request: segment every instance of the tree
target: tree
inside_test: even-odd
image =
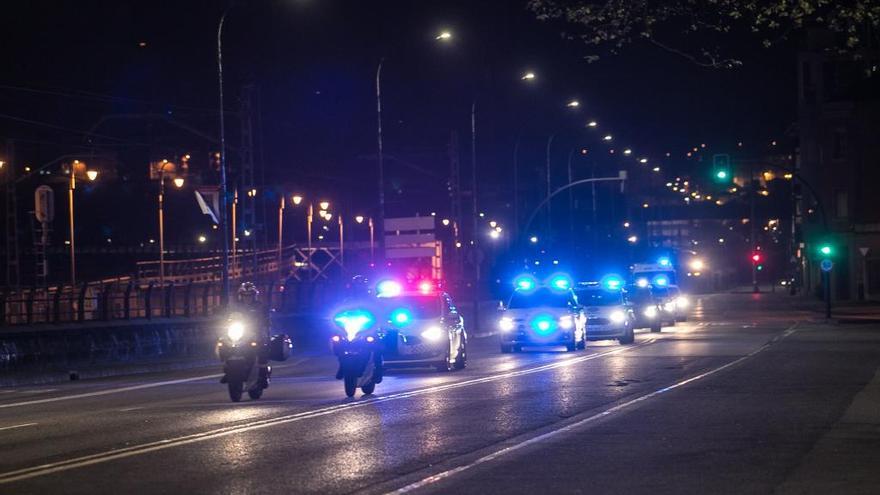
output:
[[[596,1],[574,0],[528,0],[527,6],[541,21],[558,21],[577,31],[563,33],[568,39],[578,39],[591,46],[615,54],[628,45],[643,41],[685,58],[701,66],[716,68],[732,68],[742,65],[742,61],[718,45],[738,38],[739,33],[749,33],[767,47],[775,46],[802,29],[815,27],[827,30],[837,37],[836,51],[858,58],[868,49],[876,48],[880,22],[880,0],[614,0]],[[590,63],[599,59],[598,53],[585,56]]]

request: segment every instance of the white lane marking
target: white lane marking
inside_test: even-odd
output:
[[[527,439],[515,444],[505,447],[483,456],[471,462],[427,477],[387,493],[387,495],[408,493],[438,482],[475,467],[498,459],[503,456],[510,454],[532,445],[540,443],[584,426],[597,420],[607,417],[632,406],[646,401],[665,393],[710,376],[743,362],[753,357],[796,331],[797,323],[757,349],[735,360],[718,367],[614,406],[610,408],[559,428]]]
[[[527,375],[564,367],[610,355],[616,354],[653,344],[658,339],[650,339],[645,342],[604,352],[562,360],[536,367],[442,385],[433,386],[352,402],[322,408],[278,417],[254,421],[238,425],[219,428],[203,432],[126,447],[41,465],[0,473],[0,484],[14,482],[119,459],[140,455],[173,447],[180,446],[258,429],[295,422],[372,405],[377,403],[403,399],[520,376]]]
[[[0,431],[8,430],[33,426],[37,425],[39,423],[24,423],[26,424],[12,425],[13,426],[0,427]]]
[[[101,396],[151,388],[178,384],[221,377],[223,373],[217,374],[205,375],[181,379],[164,381],[97,391],[72,395],[32,400],[6,404],[0,404],[0,409],[10,408],[31,405]],[[303,362],[309,358],[303,358],[288,364],[280,365],[272,368],[286,368],[294,366]]]

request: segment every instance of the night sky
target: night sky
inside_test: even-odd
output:
[[[231,9],[224,37],[228,122],[232,146],[238,141],[237,97],[244,83],[255,82],[261,92],[262,151],[267,183],[318,194],[344,196],[351,209],[371,209],[375,202],[375,69],[384,57],[383,83],[390,211],[394,215],[448,209],[444,185],[449,172],[445,149],[452,131],[457,131],[464,175],[469,176],[469,113],[472,100],[477,100],[480,179],[487,204],[500,201],[508,187],[512,145],[521,132],[525,181],[539,179],[547,135],[559,132],[553,157],[561,175],[568,148],[598,146],[583,124],[594,117],[615,136],[615,143],[656,158],[670,150],[675,156],[662,162],[666,170],[686,172],[694,168],[680,158],[689,147],[706,142],[715,151],[729,151],[740,139],[760,150],[770,139],[779,138],[796,118],[795,43],[766,51],[751,37],[732,38],[729,48],[746,63],[738,70],[705,69],[654,47],[639,44],[589,65],[583,58],[596,50],[561,38],[562,27],[538,22],[521,1],[359,1],[275,0],[267,2],[239,2]],[[20,2],[4,8],[6,21],[0,35],[4,61],[0,86],[0,137],[16,138],[18,158],[38,165],[68,151],[116,150],[120,158],[118,173],[128,184],[115,192],[150,197],[146,162],[180,150],[203,158],[217,147],[209,138],[217,135],[216,24],[227,2],[193,0],[184,2]],[[208,135],[201,137],[154,119],[137,120],[131,115],[164,115]],[[152,212],[133,203],[126,213],[145,223],[152,223]],[[119,223],[108,218],[102,234],[124,235],[135,242],[143,234],[121,234]],[[453,30],[455,41],[444,45],[433,39],[442,27]],[[539,74],[535,84],[524,84],[518,77],[528,68]],[[582,103],[576,114],[563,106],[573,97]],[[128,115],[96,126],[102,115]],[[199,218],[189,195],[183,207]]]

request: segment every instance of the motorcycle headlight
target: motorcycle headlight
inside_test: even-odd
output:
[[[560,328],[565,329],[571,329],[574,325],[572,315],[566,315],[559,318],[558,324]]]
[[[240,340],[243,336],[245,332],[245,327],[243,322],[239,321],[233,321],[228,324],[227,330],[227,336],[231,341],[236,342]]]
[[[645,308],[644,313],[643,311],[644,316],[650,319],[654,319],[657,315],[657,311],[656,307],[652,306],[648,306],[650,307]]]
[[[689,305],[689,301],[686,297],[682,296],[681,296],[676,299],[676,304],[678,308],[683,309],[688,307]]]
[[[609,316],[610,322],[617,324],[621,324],[625,322],[626,318],[625,312],[618,310],[612,312]]]
[[[438,326],[432,326],[421,332],[421,337],[426,340],[434,342],[440,340],[443,336],[443,330]]]
[[[515,325],[513,319],[509,317],[502,317],[499,321],[499,329],[503,332],[508,332],[513,330]]]

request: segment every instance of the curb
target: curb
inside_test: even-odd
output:
[[[31,375],[19,377],[6,377],[0,378],[0,387],[14,387],[57,384],[71,382],[70,373],[75,371],[78,375],[78,381],[125,376],[129,376],[152,373],[185,370],[213,366],[221,367],[216,359],[197,359],[187,361],[156,363],[147,363],[122,367],[92,368],[77,371],[76,366],[71,366],[71,370],[67,371],[35,372]]]

